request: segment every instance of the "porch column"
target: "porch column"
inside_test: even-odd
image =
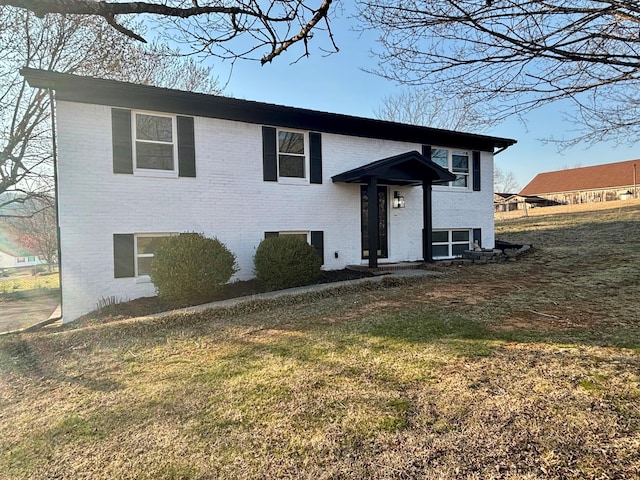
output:
[[[368,177],[367,192],[368,204],[367,208],[368,212],[368,230],[369,268],[378,268],[378,256],[379,222],[379,211],[377,187],[377,177]]]
[[[423,183],[423,256],[424,262],[433,263],[432,250],[432,232],[433,228],[432,223],[432,185],[430,180],[424,180]]]

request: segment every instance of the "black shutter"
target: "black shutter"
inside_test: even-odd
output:
[[[482,247],[482,238],[481,229],[479,228],[474,228],[473,231],[473,240],[474,242],[477,241],[479,246]]]
[[[320,257],[322,266],[324,264],[324,246],[323,231],[311,231],[311,245],[313,246]]]
[[[431,146],[429,145],[422,145],[422,155],[428,159],[430,162],[431,160]]]
[[[112,116],[112,135],[113,157],[113,173],[133,174],[132,147],[131,111],[127,109],[114,109],[111,110]]]
[[[480,161],[480,151],[472,151],[472,162],[473,166],[472,170],[473,178],[473,191],[481,191],[481,184]]]
[[[135,263],[134,240],[134,234],[113,234],[114,254],[114,277],[118,278],[135,277]]]
[[[318,184],[322,184],[322,157],[321,134],[314,132],[309,132],[310,154],[310,183]]]
[[[278,237],[279,236],[279,232],[275,231],[277,232],[265,232],[264,237],[267,238],[274,237]]]
[[[272,127],[262,126],[263,148],[263,177],[264,181],[277,181],[277,163],[276,140],[276,129]]]
[[[180,177],[196,177],[195,147],[194,130],[194,121],[193,117],[177,116],[177,123],[178,157],[178,171]]]

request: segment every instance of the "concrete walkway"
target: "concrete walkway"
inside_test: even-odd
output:
[[[410,269],[408,270],[399,270],[374,276],[357,279],[304,286],[275,291],[267,292],[248,296],[232,298],[225,300],[217,301],[195,306],[148,315],[140,318],[157,318],[179,313],[187,313],[198,312],[214,308],[224,308],[251,301],[266,299],[271,299],[302,294],[310,292],[318,292],[347,285],[356,285],[364,283],[375,283],[380,282],[387,278],[423,277],[441,275],[441,273],[433,271],[421,269]]]
[[[225,308],[247,302],[265,299],[271,299],[302,294],[310,292],[318,292],[348,285],[356,285],[364,283],[378,283],[388,278],[424,277],[441,275],[441,273],[422,269],[409,269],[407,270],[399,270],[388,273],[358,279],[297,287],[281,290],[262,293],[249,296],[239,297],[163,312],[127,319],[127,321],[133,321],[137,319],[150,318],[159,318],[182,313],[195,313],[211,309],[220,308]],[[33,325],[27,328],[27,330],[34,330],[44,326],[50,326],[55,327],[61,325],[61,321],[44,320],[38,324]],[[59,307],[51,313],[50,319],[59,319],[60,315]]]

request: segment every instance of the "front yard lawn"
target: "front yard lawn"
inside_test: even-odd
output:
[[[144,320],[117,320],[0,338],[0,477],[7,479],[83,478],[100,479],[547,479],[640,478],[640,226],[640,206],[599,212],[536,217],[497,225],[499,239],[534,244],[535,251],[517,262],[446,268],[443,275],[412,282],[338,289],[331,294],[308,295],[246,304],[227,309]]]

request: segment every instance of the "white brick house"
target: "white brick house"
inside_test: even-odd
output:
[[[95,308],[100,299],[113,297],[125,300],[156,294],[147,274],[157,236],[195,231],[219,238],[236,254],[239,268],[236,280],[254,277],[252,260],[256,248],[265,235],[303,233],[323,258],[323,269],[340,269],[352,264],[423,260],[455,256],[477,239],[485,246],[494,247],[492,174],[494,152],[515,144],[515,140],[455,132],[241,100],[28,69],[21,71],[32,87],[54,89],[56,102],[62,294],[64,321],[70,321]],[[366,199],[378,192],[380,209],[367,209]],[[377,247],[369,256],[369,238],[377,238]],[[401,198],[405,207],[394,208]]]

